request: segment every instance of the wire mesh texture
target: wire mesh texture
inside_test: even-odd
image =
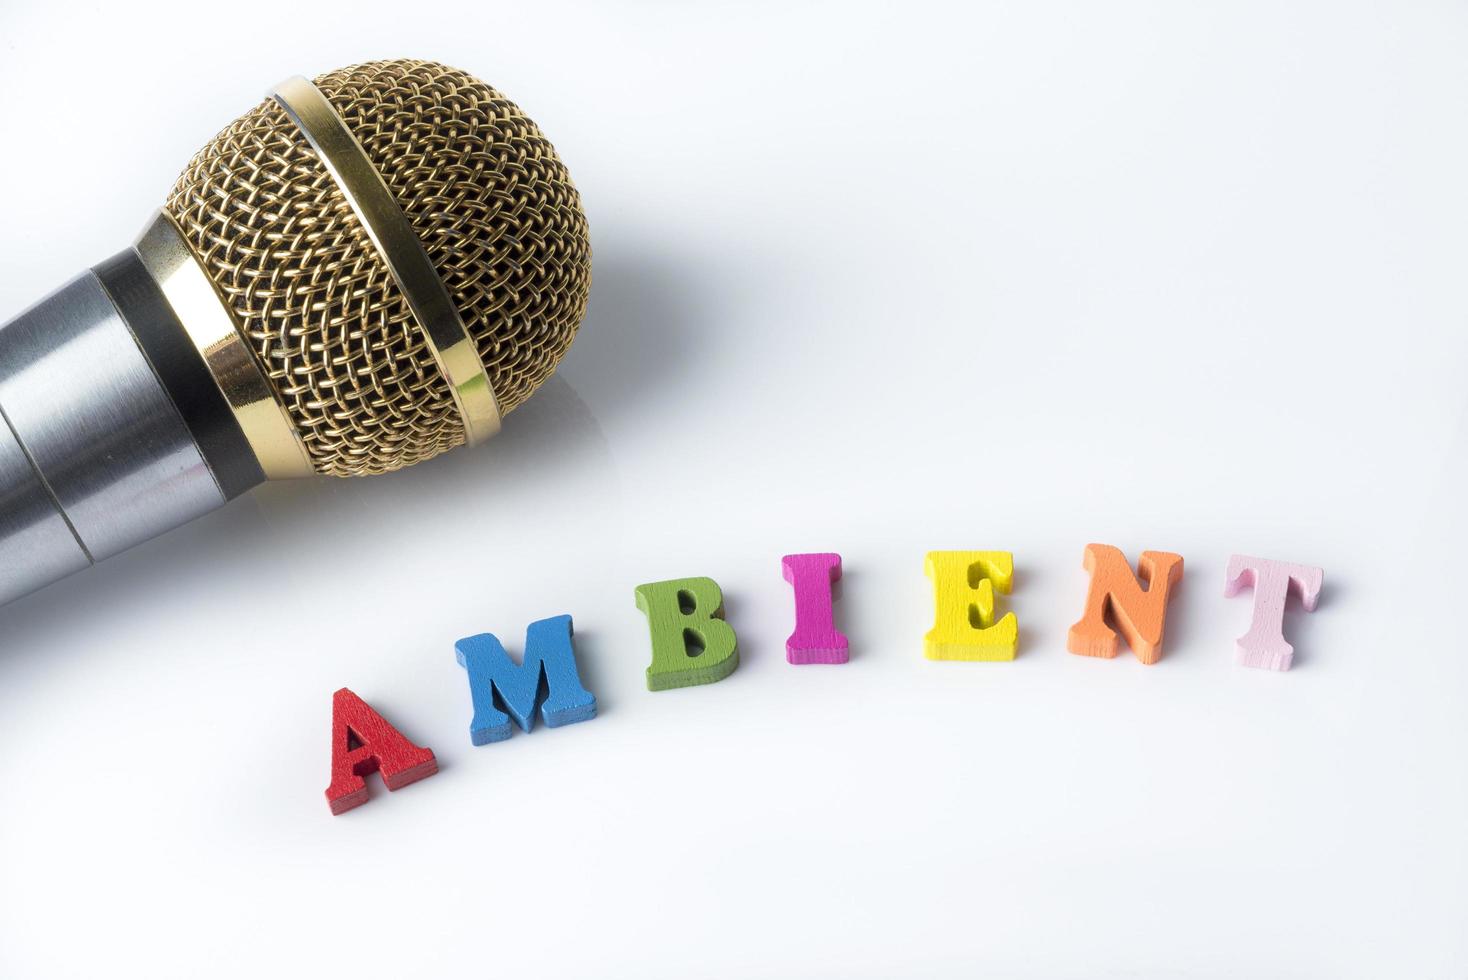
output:
[[[342,192],[280,105],[268,99],[224,129],[188,163],[164,205],[208,274],[302,437],[314,470],[324,475],[349,476],[388,472],[463,444],[464,430],[447,383],[401,292]],[[466,73],[433,62],[394,60],[365,63],[320,75],[314,82],[345,121],[404,212],[458,308],[489,374],[502,414],[521,404],[551,373],[569,347],[584,313],[590,284],[590,243],[580,198],[554,148],[530,119],[496,90]]]

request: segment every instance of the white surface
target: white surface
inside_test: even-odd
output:
[[[192,151],[281,77],[397,53],[438,58],[476,72],[518,100],[558,144],[585,197],[597,251],[592,309],[563,370],[490,446],[382,479],[278,486],[0,612],[0,975],[7,977],[509,976],[520,977],[1462,977],[1467,970],[1468,666],[1462,623],[1468,428],[1463,274],[1468,270],[1468,10],[1449,3],[610,5],[568,7],[444,0],[434,5],[0,5],[0,92],[6,100],[0,316],[130,241]],[[455,637],[488,629],[519,650],[530,619],[570,611],[598,720],[474,749]],[[1086,589],[1080,554],[1087,541],[1182,552],[1187,562],[1160,665],[1084,660],[1063,650]],[[924,551],[968,546],[1016,553],[1022,652],[1015,664],[930,664],[920,654],[931,615]],[[723,684],[654,695],[642,687],[648,647],[635,584],[697,573],[722,583],[744,660]],[[348,684],[441,759],[441,774],[334,820],[325,807],[330,694]],[[1280,676],[1232,664],[1251,600],[1220,597],[1232,551],[1323,565],[1327,590],[1317,613],[1289,617],[1299,666]],[[844,553],[848,580],[837,613],[855,652],[848,667],[793,669],[782,662],[792,605],[780,554],[828,548]]]

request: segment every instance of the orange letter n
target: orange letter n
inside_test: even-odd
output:
[[[1114,658],[1118,652],[1116,628],[1124,635],[1131,649],[1143,664],[1155,664],[1160,657],[1167,603],[1171,587],[1183,577],[1183,558],[1177,554],[1148,551],[1142,553],[1139,564],[1139,577],[1147,586],[1145,591],[1134,576],[1124,554],[1117,547],[1090,543],[1085,549],[1084,565],[1091,577],[1083,618],[1069,630],[1067,647],[1070,652],[1086,656]]]

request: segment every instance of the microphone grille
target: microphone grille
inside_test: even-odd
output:
[[[466,441],[450,388],[402,294],[350,205],[299,130],[274,100],[266,100],[221,132],[189,162],[164,206],[203,266],[294,424],[317,473],[348,476],[386,472],[426,459]],[[590,284],[590,244],[580,198],[555,150],[533,122],[499,92],[466,73],[430,61],[392,60],[360,64],[317,77],[315,83],[351,130],[410,222],[476,344],[503,414],[521,404],[552,372],[570,345],[583,315]]]

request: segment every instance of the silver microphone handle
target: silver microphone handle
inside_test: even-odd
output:
[[[183,333],[130,249],[76,278],[0,328],[0,603],[7,602],[208,512],[262,479],[253,459],[239,460],[237,448],[224,448],[197,416],[210,414],[190,404],[211,396],[203,363],[188,364]]]

